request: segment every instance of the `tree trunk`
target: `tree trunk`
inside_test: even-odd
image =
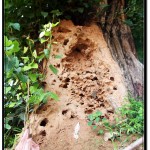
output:
[[[105,4],[108,4],[110,8],[109,9],[106,13],[101,16],[101,24],[103,31],[104,36],[110,50],[112,56],[115,61],[117,62],[121,69],[123,73],[125,81],[126,86],[132,96],[137,97],[144,97],[144,93],[143,84],[144,84],[143,79],[144,68],[143,64],[141,64],[137,58],[137,55],[131,31],[129,26],[127,26],[124,22],[126,18],[124,13],[123,12],[124,7],[125,3],[124,0],[106,0]]]

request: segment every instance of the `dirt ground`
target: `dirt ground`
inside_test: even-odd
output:
[[[45,91],[52,91],[58,94],[60,100],[57,103],[53,100],[49,99],[47,104],[46,104],[38,110],[36,114],[30,116],[30,128],[34,141],[39,144],[41,150],[111,150],[115,149],[115,145],[119,145],[119,142],[113,143],[110,141],[105,142],[102,136],[98,136],[91,127],[87,125],[87,116],[92,113],[98,110],[102,112],[104,117],[111,121],[114,119],[114,110],[122,105],[127,92],[122,76],[122,72],[116,62],[113,60],[100,28],[97,25],[93,24],[89,26],[76,26],[70,21],[63,20],[65,21],[61,21],[60,25],[53,30],[53,41],[57,42],[57,44],[53,44],[53,50],[47,64],[47,70],[45,82],[46,82]],[[79,138],[75,139],[73,136],[75,126],[79,122],[80,125]],[[53,74],[49,68],[49,64],[53,64],[58,70],[58,75]],[[61,59],[55,58],[55,55],[62,55]]]

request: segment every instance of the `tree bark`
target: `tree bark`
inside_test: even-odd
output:
[[[108,11],[101,15],[101,26],[103,30],[104,37],[107,43],[112,55],[113,59],[117,62],[121,69],[125,80],[127,89],[128,89],[132,96],[137,97],[144,97],[143,78],[144,67],[142,63],[137,59],[137,55],[131,31],[129,26],[127,26],[124,22],[126,18],[126,17],[123,11],[125,3],[124,0],[109,0],[104,3],[109,5],[109,7]]]

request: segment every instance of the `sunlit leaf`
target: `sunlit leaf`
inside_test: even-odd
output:
[[[49,59],[50,51],[51,50],[45,49],[44,49],[44,53],[47,59],[48,57]]]
[[[58,95],[52,92],[49,92],[49,96],[53,99],[57,101],[59,100],[59,99]]]
[[[4,127],[9,130],[11,129],[11,126],[9,124],[5,124],[5,126]]]
[[[23,50],[24,55],[28,50],[28,47],[24,47],[24,52]]]
[[[20,31],[20,24],[18,23],[11,23],[10,22],[9,27],[12,27],[16,30]]]
[[[93,123],[93,121],[89,121],[88,124],[90,127]]]
[[[45,12],[42,11],[41,13],[44,18],[45,18],[49,15],[47,14],[49,13]]]
[[[63,55],[55,55],[56,60],[57,59],[61,59]]]
[[[54,74],[57,75],[58,71],[53,65],[49,65],[49,67]]]

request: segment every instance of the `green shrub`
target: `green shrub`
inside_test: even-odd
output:
[[[98,127],[102,128],[99,130],[98,131],[99,134],[104,134],[104,132],[108,131],[112,133],[113,134],[112,139],[113,140],[119,136],[120,136],[123,134],[129,135],[134,134],[138,134],[136,135],[142,136],[144,132],[144,115],[143,117],[144,110],[143,106],[143,101],[138,101],[131,97],[128,98],[129,102],[129,103],[126,104],[119,108],[116,113],[118,117],[115,122],[116,123],[110,123],[105,117],[101,117],[103,116],[101,112],[99,111],[89,115],[88,118],[88,124],[89,126],[93,126],[93,129],[95,129]]]

